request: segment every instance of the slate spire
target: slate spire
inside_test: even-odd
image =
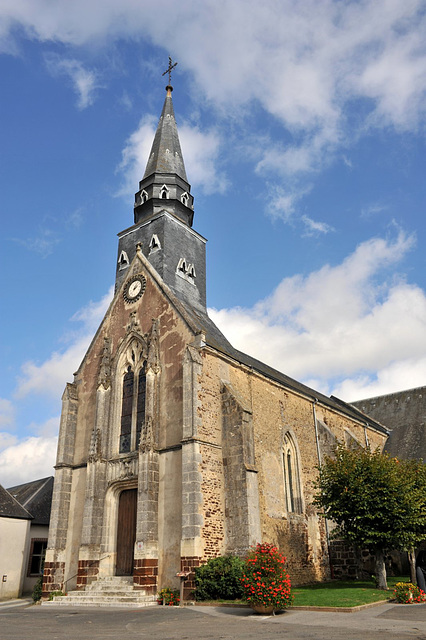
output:
[[[171,93],[173,89],[169,84],[166,88],[167,93],[151,150],[144,175],[144,179],[155,173],[164,173],[175,174],[187,182],[187,178],[176,124]]]
[[[190,193],[190,186],[188,182],[174,113],[172,98],[172,87],[169,83],[166,88],[167,93],[143,178],[139,184],[139,191],[135,194],[134,223],[139,223],[164,210],[174,215],[187,225],[192,227],[193,215],[193,197]]]
[[[164,104],[144,174],[135,197],[134,212],[134,225],[120,232],[116,273],[116,291],[128,277],[128,270],[133,261],[139,249],[162,280],[183,303],[199,314],[206,314],[206,240],[192,228],[193,216],[193,198],[187,178],[174,114],[170,76],[171,70],[177,65],[169,59],[169,77]]]

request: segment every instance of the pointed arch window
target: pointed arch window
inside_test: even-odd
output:
[[[181,196],[181,202],[186,206],[188,206],[189,196],[187,192],[184,192]]]
[[[128,453],[137,449],[139,445],[142,431],[145,421],[146,389],[146,362],[144,361],[142,365],[136,373],[131,365],[128,365],[123,377],[121,412],[121,421],[119,445],[119,453]]]
[[[169,190],[165,184],[161,187],[160,194],[160,198],[163,199],[168,199],[169,197]]]
[[[303,509],[302,502],[302,497],[298,451],[294,436],[289,431],[284,436],[283,451],[284,483],[286,507],[287,513],[302,513]]]
[[[143,205],[148,199],[148,194],[146,190],[142,190],[140,196],[140,200]]]
[[[146,394],[146,368],[144,363],[143,369],[140,369],[138,377],[137,395],[136,408],[136,431],[135,448],[139,447],[141,437],[142,429],[145,423],[145,416]]]
[[[161,249],[161,244],[157,234],[153,234],[150,241],[149,245],[150,253],[154,252]]]
[[[178,263],[177,267],[177,271],[182,273],[185,274],[186,274],[187,270],[187,266],[185,258],[181,258]]]
[[[121,251],[118,262],[119,267],[119,271],[120,270],[127,268],[129,265],[129,259],[127,254],[124,250],[122,251]]]

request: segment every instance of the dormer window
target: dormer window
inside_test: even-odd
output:
[[[161,244],[157,235],[155,234],[154,233],[150,241],[149,246],[150,253],[152,253],[156,251],[161,249]]]
[[[181,201],[185,206],[189,206],[188,205],[189,196],[187,192],[184,192],[181,196]]]
[[[169,190],[165,184],[161,187],[160,194],[160,198],[163,199],[168,199],[169,197]]]
[[[121,251],[118,261],[119,269],[120,270],[127,268],[129,265],[129,259],[127,254],[125,251]]]
[[[196,274],[195,273],[195,268],[193,264],[188,264],[185,258],[181,258],[178,263],[176,273],[181,277],[195,286],[195,282],[194,282]]]
[[[177,271],[181,273],[182,274],[186,274],[187,270],[187,266],[186,263],[185,258],[181,258],[179,261],[177,268]]]

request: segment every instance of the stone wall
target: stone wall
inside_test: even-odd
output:
[[[248,514],[256,513],[259,521],[258,540],[276,543],[287,558],[289,573],[295,583],[306,583],[330,577],[330,569],[325,524],[312,505],[319,462],[326,455],[330,455],[334,444],[338,441],[364,446],[368,442],[373,447],[383,447],[385,436],[362,423],[347,417],[343,412],[304,396],[206,347],[202,352],[203,365],[199,380],[198,402],[202,409],[202,418],[197,433],[204,443],[200,448],[202,459],[203,526],[204,558],[220,555],[230,552],[242,555],[249,546],[247,520]],[[292,441],[294,497],[291,509],[286,495],[284,449],[287,441]],[[247,473],[255,477],[259,502],[248,510]]]

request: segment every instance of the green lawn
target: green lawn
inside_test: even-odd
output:
[[[385,591],[377,589],[372,581],[362,581],[358,580],[344,581],[339,580],[300,587],[294,587],[292,591],[294,595],[294,606],[352,607],[388,599],[392,596],[392,591],[396,582],[408,582],[410,578],[404,577],[390,577],[387,579],[389,590]]]

